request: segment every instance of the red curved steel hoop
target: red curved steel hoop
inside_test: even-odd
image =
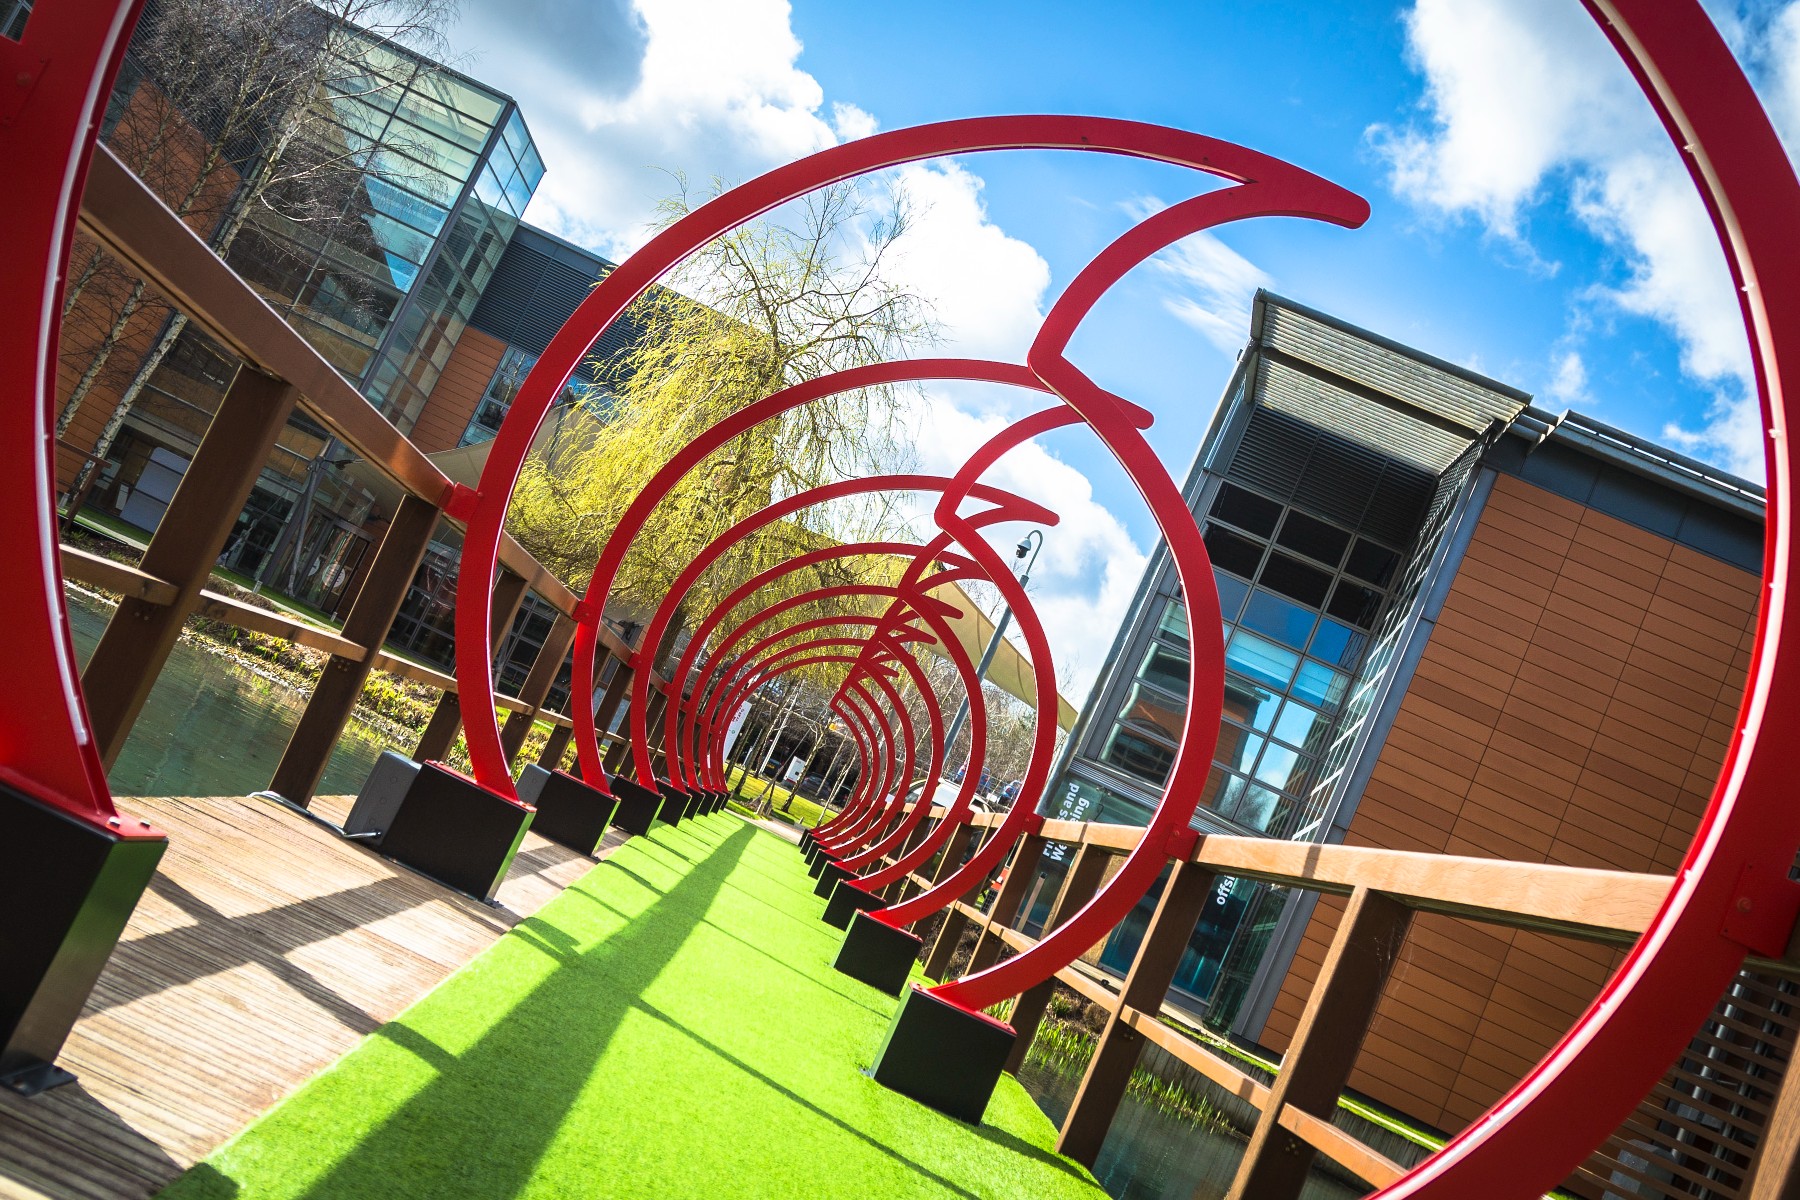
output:
[[[825,561],[871,555],[911,558],[923,553],[926,547],[913,543],[881,541],[822,547],[763,571],[725,597],[696,625],[688,644],[671,675],[671,690],[683,694],[688,677],[694,673],[700,653],[709,645],[713,631],[736,608],[762,587],[785,575]],[[703,671],[687,698],[678,706],[671,706],[666,718],[665,747],[674,747],[668,758],[671,782],[681,788],[687,781],[699,786],[699,756],[688,749],[698,731],[698,714],[703,710],[716,670]],[[709,667],[728,656],[722,647],[708,651]]]
[[[922,601],[930,601],[929,592],[937,587],[971,574],[975,564],[961,556],[948,554],[942,548],[950,540],[944,535],[936,539],[915,558],[915,563],[934,560],[952,565],[950,569],[915,582],[911,569],[896,590],[917,589]],[[962,667],[968,660],[967,652],[943,620],[946,615],[960,615],[953,609],[935,603],[915,602],[917,614],[926,621],[935,637],[957,668],[966,692],[973,677],[972,670],[965,672]],[[779,576],[790,564],[782,564],[751,580],[727,597],[696,633],[694,643],[716,626],[714,618],[735,607],[765,581]],[[717,655],[721,658],[729,657],[737,640],[769,613],[765,610],[749,619],[720,644]],[[972,523],[981,524],[1012,518],[1009,510],[993,509],[971,518]],[[985,712],[983,708],[973,728],[981,738],[980,744],[985,752]],[[839,826],[837,821],[823,822],[814,835],[827,838]],[[708,713],[716,711],[721,693],[714,690]],[[712,676],[710,668],[696,692],[698,700],[706,690],[703,683]],[[917,820],[916,816],[904,822],[903,830],[908,833]],[[708,727],[716,727],[717,717],[706,721]],[[979,686],[970,694],[972,708]],[[684,675],[679,670],[674,677],[679,681]],[[854,547],[840,547],[833,550],[854,550]],[[813,556],[807,555],[791,562],[798,562]],[[752,657],[757,651],[751,650],[744,657]]]
[[[973,561],[947,552],[948,536],[941,536],[928,546],[895,542],[870,542],[824,547],[796,557],[759,573],[724,597],[696,627],[687,648],[671,676],[671,687],[679,693],[694,668],[694,663],[720,623],[759,589],[793,571],[834,559],[878,554],[929,562],[935,560],[967,571],[974,566]],[[671,780],[681,787],[682,777],[676,776],[686,762],[699,763],[698,755],[684,756],[685,742],[695,734],[696,719],[706,697],[706,683],[713,674],[709,669],[694,688],[692,699],[680,707],[681,723],[671,720],[670,733],[678,754],[670,757]],[[713,650],[709,657],[716,660],[728,657],[742,626]],[[917,573],[910,568],[900,587],[905,589]],[[893,614],[898,609],[898,600],[889,610]],[[1001,519],[984,513],[985,520]]]
[[[848,391],[932,378],[996,383],[1042,391],[1042,385],[1020,365],[960,359],[920,359],[855,368],[798,384],[760,399],[709,428],[662,466],[632,501],[605,546],[588,584],[577,629],[572,662],[572,694],[592,695],[599,623],[616,575],[633,541],[661,499],[694,467],[733,438],[763,422],[818,399]],[[602,791],[607,789],[591,715],[576,706],[574,737],[585,777],[594,779]],[[467,734],[478,779],[482,779],[483,754],[474,750],[481,734]],[[516,481],[517,467],[510,477]]]
[[[0,779],[81,821],[131,838],[163,836],[140,822],[119,820],[91,737],[65,612],[54,506],[54,406],[63,291],[78,207],[99,123],[143,0],[104,5],[42,4],[31,12],[19,42],[0,37],[0,78],[5,79],[11,110],[0,124],[0,147],[11,167],[4,193],[9,265],[0,279],[0,428],[10,456],[8,469],[0,472],[0,521],[4,521],[6,561],[17,574],[0,593],[0,621],[8,635],[0,666]]]
[[[1045,508],[995,488],[941,477],[909,474],[892,474],[821,485],[781,499],[739,521],[707,543],[676,578],[647,623],[640,640],[640,662],[632,680],[631,731],[640,784],[654,789],[656,783],[648,746],[647,702],[652,663],[648,656],[660,642],[682,601],[710,566],[731,547],[758,530],[815,505],[848,496],[881,491],[940,492],[956,482],[959,502],[965,496],[991,503],[999,510],[1031,514],[1025,518],[1053,524],[1059,519]]]
[[[777,676],[818,661],[851,663],[864,666],[860,653],[855,657],[833,656],[822,660],[803,656],[818,648],[817,643],[808,643],[794,647],[790,647],[776,653],[762,663],[754,664],[750,673],[734,685],[730,705],[735,707],[740,697],[746,696]]]
[[[484,591],[493,577],[506,506],[537,430],[558,394],[601,334],[649,286],[704,243],[781,204],[824,186],[876,170],[926,158],[1003,149],[1062,149],[1119,154],[1184,165],[1234,182],[1285,180],[1295,206],[1271,211],[1353,225],[1366,219],[1367,205],[1351,193],[1272,157],[1223,141],[1176,129],[1117,119],[1027,114],[951,121],[884,133],[831,148],[740,185],[669,226],[598,284],[551,342],[525,379],[491,447],[469,518],[459,579],[457,678],[464,697],[490,697],[493,693],[492,667],[481,647],[492,599]],[[502,795],[516,795],[500,746],[497,723],[485,701],[467,707],[465,734],[477,780]],[[576,695],[592,694],[592,679],[582,677],[582,664],[593,652],[578,629]],[[587,775],[592,731],[582,726],[583,705],[576,705],[577,743]],[[611,583],[588,587],[588,621],[597,621]],[[619,532],[631,536],[636,530],[622,522]]]
[[[1800,837],[1800,807],[1792,803],[1792,730],[1800,725],[1800,671],[1792,652],[1799,619],[1786,594],[1792,568],[1793,496],[1788,379],[1800,378],[1800,183],[1757,98],[1722,38],[1695,0],[1596,0],[1588,5],[1651,98],[1705,200],[1736,282],[1754,361],[1764,421],[1768,494],[1763,601],[1744,701],[1711,802],[1672,888],[1656,918],[1582,1018],[1540,1064],[1484,1116],[1382,1196],[1444,1200],[1504,1200],[1537,1195],[1562,1181],[1638,1104],[1688,1042],[1735,974],[1747,949],[1779,956],[1796,913],[1795,889],[1785,879]]]

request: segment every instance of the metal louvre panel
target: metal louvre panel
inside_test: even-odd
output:
[[[1251,413],[1245,431],[1226,471],[1228,477],[1251,485],[1259,490],[1284,501],[1291,497],[1295,483],[1304,472],[1320,431],[1296,419],[1258,408]]]
[[[1466,448],[1473,435],[1465,437],[1410,418],[1393,409],[1386,408],[1323,381],[1264,358],[1257,366],[1258,403],[1268,408],[1291,414],[1382,454],[1406,460],[1435,474],[1445,468]]]
[[[1474,437],[1496,420],[1508,421],[1523,407],[1520,399],[1434,367],[1280,304],[1271,297],[1266,306],[1262,328],[1262,344],[1462,424]]]

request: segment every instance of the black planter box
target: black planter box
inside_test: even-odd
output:
[[[518,783],[520,799],[537,809],[531,828],[540,835],[590,857],[595,855],[611,823],[619,802],[616,797],[605,794],[563,771],[550,771],[535,765],[527,765],[521,774]]]
[[[827,924],[840,929],[847,928],[851,918],[856,912],[885,907],[885,901],[878,895],[862,887],[853,880],[847,879],[839,883],[831,894],[821,918]]]
[[[827,864],[834,863],[837,859],[837,855],[822,845],[816,845],[809,858],[809,874],[816,879],[820,876]]]
[[[473,780],[437,762],[421,763],[419,771],[394,814],[379,846],[382,854],[454,888],[486,901],[493,899],[535,814],[530,808],[482,788]]]
[[[621,773],[613,777],[610,787],[619,802],[611,822],[632,836],[642,836],[648,833],[662,803],[662,797]]]
[[[818,881],[815,887],[815,895],[828,899],[833,890],[840,881],[852,878],[852,872],[832,860],[822,860],[824,865],[818,876]]]
[[[689,799],[688,793],[676,788],[667,781],[657,780],[657,790],[663,801],[657,818],[673,826],[678,826],[687,814]]]
[[[894,927],[875,919],[867,912],[858,912],[851,915],[847,935],[833,963],[836,970],[890,995],[899,996],[922,949],[922,938],[905,929]]]
[[[120,818],[118,828],[92,824],[0,784],[0,907],[7,915],[0,932],[0,1083],[29,1095],[74,1078],[53,1064],[166,848],[168,841],[135,819]],[[149,836],[124,837],[126,829]]]
[[[979,1124],[1017,1037],[1012,1027],[980,1013],[962,1009],[915,985],[905,992],[869,1074],[879,1083],[962,1121]]]

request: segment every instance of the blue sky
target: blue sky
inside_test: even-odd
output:
[[[456,40],[468,71],[517,96],[549,168],[528,219],[617,258],[636,246],[670,170],[736,181],[857,133],[982,113],[1057,111],[1122,116],[1188,128],[1283,157],[1365,195],[1374,215],[1358,232],[1281,219],[1247,223],[1192,239],[1131,275],[1089,319],[1071,354],[1094,378],[1156,412],[1152,441],[1173,472],[1185,469],[1246,336],[1249,296],[1260,285],[1533,393],[1542,408],[1578,410],[1756,478],[1758,437],[1744,384],[1748,361],[1722,260],[1680,165],[1627,75],[1576,0],[1409,0],[1383,3],[1222,0],[1204,4],[912,3],[903,6],[776,0],[469,0]],[[1018,359],[1044,309],[1088,258],[1147,211],[1205,187],[1202,177],[1163,166],[1078,154],[1009,153],[908,169],[903,178],[920,214],[903,270],[937,305],[953,352]],[[1091,439],[1066,432],[1003,463],[994,477],[1061,510],[1034,582],[1073,700],[1083,698],[1155,535],[1133,492]],[[1800,2],[1711,5],[1783,131],[1800,127]],[[1018,397],[946,388],[917,414],[921,459],[945,469],[1022,407]]]

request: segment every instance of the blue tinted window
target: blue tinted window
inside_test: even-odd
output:
[[[1184,647],[1188,644],[1189,636],[1187,619],[1184,605],[1178,600],[1166,601],[1158,626],[1158,632],[1170,640]]]
[[[1253,679],[1278,689],[1285,688],[1299,663],[1299,655],[1241,629],[1231,639],[1227,646],[1227,662],[1231,668]]]
[[[1252,592],[1240,621],[1242,625],[1297,649],[1304,648],[1317,617],[1315,612],[1258,589]]]
[[[1366,640],[1365,636],[1342,622],[1327,618],[1320,622],[1309,651],[1314,656],[1341,667],[1351,667],[1360,653]]]
[[[1334,706],[1341,701],[1346,685],[1346,675],[1309,661],[1300,670],[1292,691],[1295,697],[1327,707]]]
[[[1279,720],[1274,723],[1272,732],[1275,737],[1297,746],[1306,746],[1315,728],[1321,724],[1322,716],[1318,711],[1291,700],[1282,711]]]
[[[1228,673],[1225,680],[1224,701],[1224,712],[1226,716],[1262,731],[1268,731],[1281,701],[1280,695],[1239,676]]]
[[[1235,620],[1249,592],[1249,585],[1215,568],[1214,575],[1220,600],[1222,616],[1226,620]]]

